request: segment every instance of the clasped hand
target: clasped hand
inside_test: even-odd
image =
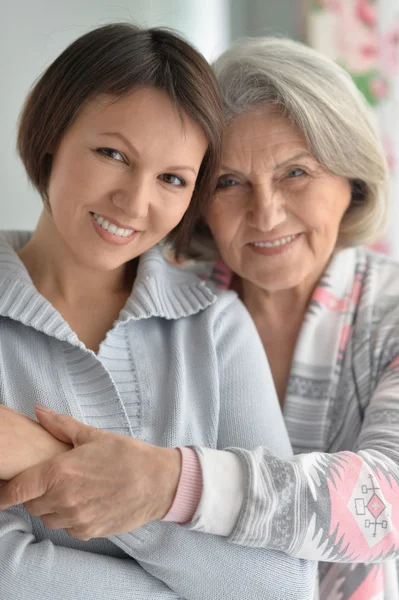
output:
[[[72,418],[41,407],[36,407],[36,414],[40,425],[11,409],[0,406],[0,478],[5,479],[13,478],[0,487],[0,511],[14,505],[24,504],[26,510],[33,516],[41,517],[44,525],[52,529],[64,528],[69,535],[81,540],[107,536],[130,531],[149,521],[162,518],[172,504],[181,471],[181,459],[179,450],[162,448],[125,436],[86,426]]]

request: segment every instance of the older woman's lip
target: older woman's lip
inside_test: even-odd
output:
[[[288,234],[284,236],[281,236],[270,239],[264,239],[266,238],[255,240],[248,242],[249,245],[256,245],[268,247],[278,246],[283,245],[289,243],[299,236],[301,233],[297,233],[293,234]]]
[[[301,234],[294,234],[296,235],[287,236],[280,238],[275,238],[274,242],[268,241],[256,242],[252,242],[247,245],[252,252],[266,256],[270,256],[282,254],[291,250],[291,249],[296,243]]]

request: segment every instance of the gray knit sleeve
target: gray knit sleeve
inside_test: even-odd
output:
[[[118,558],[56,545],[49,540],[37,541],[32,531],[32,527],[29,517],[22,507],[17,506],[0,513],[0,600],[7,600],[103,600],[177,600],[177,596],[162,582],[149,574],[131,558]]]
[[[228,543],[226,539],[193,531],[175,524],[160,522],[153,522],[135,531],[110,538],[118,545],[137,560],[146,570],[162,580],[179,595],[189,600],[223,600],[227,599],[254,600],[309,600],[313,598],[315,563],[291,557],[275,551],[241,547]],[[265,354],[254,325],[245,309],[238,300],[234,300],[215,318],[214,337],[219,374],[220,397],[218,446],[239,445],[250,448],[258,444],[269,445],[283,456],[291,455],[290,446],[267,365]]]

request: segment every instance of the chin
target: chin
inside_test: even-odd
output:
[[[305,274],[290,273],[285,276],[278,271],[274,274],[272,273],[264,274],[254,274],[254,277],[246,277],[247,280],[262,289],[272,292],[279,292],[293,288],[300,285],[305,280]]]
[[[92,271],[96,271],[100,273],[106,273],[114,271],[119,269],[132,259],[128,257],[126,259],[109,256],[107,257],[105,251],[99,255],[91,254],[86,252],[77,257],[81,266]]]

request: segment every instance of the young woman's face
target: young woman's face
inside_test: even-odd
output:
[[[141,88],[120,99],[98,98],[84,106],[62,140],[54,155],[49,185],[49,202],[53,222],[66,253],[71,253],[80,264],[101,270],[111,270],[119,267],[156,244],[170,232],[181,220],[190,202],[199,169],[207,147],[207,141],[200,127],[186,116],[178,113],[165,93],[157,89]]]
[[[228,266],[241,277],[268,291],[282,291],[302,284],[312,286],[322,273],[335,247],[341,221],[350,203],[351,188],[348,180],[326,172],[310,154],[304,136],[286,117],[271,109],[265,108],[244,114],[236,118],[228,127],[225,137],[221,172],[216,193],[207,214],[207,220],[222,257]]]

